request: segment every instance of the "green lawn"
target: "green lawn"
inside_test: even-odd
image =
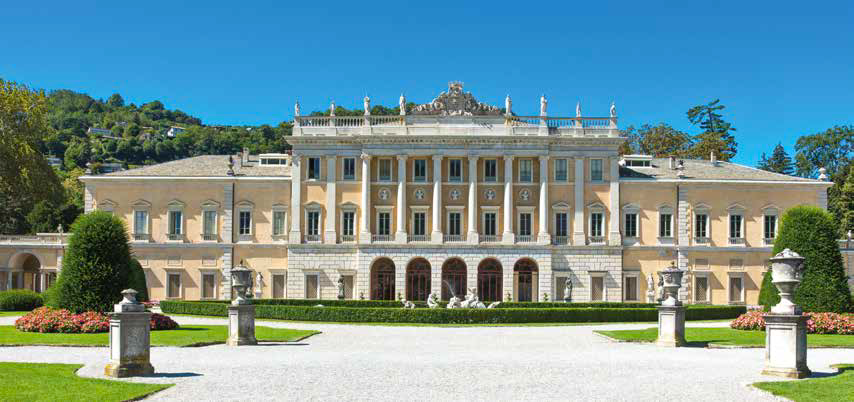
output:
[[[750,331],[736,330],[729,328],[686,328],[686,340],[690,343],[702,345],[706,344],[764,347],[765,342],[765,331]],[[654,342],[657,337],[657,328],[647,328],[649,329],[633,330],[594,331],[601,334],[621,341],[642,342]],[[832,335],[808,334],[808,345],[812,347],[841,347],[854,348],[854,335]]]
[[[770,392],[775,395],[790,399],[797,402],[818,401],[854,401],[854,364],[834,365],[839,370],[839,374],[830,377],[793,381],[769,382],[759,382],[752,385],[758,388]]]
[[[109,401],[121,401],[138,399],[150,394],[172,386],[174,384],[145,384],[78,377],[75,373],[82,365],[74,364],[5,363],[0,363],[0,399],[20,401],[49,401],[72,400]]]
[[[0,311],[0,317],[15,316],[22,316],[28,312],[22,311]]]
[[[12,326],[0,326],[0,345],[56,345],[105,346],[109,345],[108,333],[86,334],[36,333],[18,331]],[[224,343],[227,338],[227,326],[219,325],[187,325],[175,330],[151,331],[151,346],[191,346]],[[260,341],[297,341],[318,333],[318,331],[304,330],[282,329],[256,326],[256,338]]]

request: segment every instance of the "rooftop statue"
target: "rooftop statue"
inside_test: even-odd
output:
[[[582,117],[582,115],[580,101],[577,103],[576,110],[576,117],[578,118]]]
[[[402,92],[401,96],[400,94],[399,103],[400,115],[405,115],[406,113],[405,106],[406,102],[405,97]]]
[[[509,94],[508,94],[505,99],[505,114],[509,116],[512,115],[512,101]]]
[[[617,116],[616,113],[616,107],[614,102],[613,101],[610,107],[610,116],[611,118],[615,118]]]
[[[547,116],[547,106],[548,102],[544,94],[541,96],[540,103],[540,115],[543,116]]]
[[[464,116],[480,115],[493,116],[501,116],[501,110],[495,106],[487,105],[476,100],[471,93],[463,91],[463,84],[459,82],[451,82],[447,92],[442,92],[434,99],[429,103],[416,106],[413,111],[413,114],[420,115]]]
[[[370,98],[366,95],[364,98],[364,115],[370,115]]]

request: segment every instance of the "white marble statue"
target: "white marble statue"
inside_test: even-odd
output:
[[[403,93],[400,95],[399,102],[400,115],[405,115],[406,109],[405,111],[405,106],[406,102],[404,94]]]
[[[437,308],[439,305],[439,300],[435,293],[430,293],[427,299],[427,304],[429,308]]]
[[[336,105],[335,107],[335,102],[333,99],[330,104],[330,116],[335,116],[335,111]]]
[[[446,308],[450,309],[455,308],[461,308],[461,302],[459,298],[455,296],[452,296],[447,305]]]
[[[505,114],[509,116],[510,115],[512,115],[512,101],[510,95],[508,94],[505,99]]]
[[[544,94],[541,96],[540,103],[540,115],[542,116],[546,116],[547,114],[547,106],[548,102]]]
[[[256,299],[260,299],[262,296],[262,291],[264,284],[264,280],[263,276],[260,272],[258,273],[257,273],[255,282],[254,293]]]
[[[571,302],[571,296],[573,287],[573,283],[569,277],[567,277],[565,281],[564,297],[564,301],[568,303],[569,302]]]
[[[295,117],[299,117],[300,115],[300,105],[298,101],[296,101],[295,104],[294,109],[294,113]]]
[[[655,285],[653,276],[651,273],[647,275],[647,293],[646,291],[647,298],[647,302],[650,303],[654,303],[655,301]]]
[[[370,115],[370,98],[366,95],[364,98],[363,103],[364,101],[364,115]]]
[[[582,116],[581,106],[580,101],[577,103],[576,110],[576,117],[579,118]]]
[[[344,277],[340,276],[337,282],[338,296],[337,296],[339,300],[341,300],[345,299],[345,284]]]
[[[403,308],[408,309],[415,309],[415,304],[405,299],[401,300],[401,301],[403,305]]]
[[[610,116],[611,118],[615,118],[616,116],[616,107],[614,102],[613,101],[610,107]]]
[[[486,307],[489,309],[496,308],[502,302],[498,301],[494,301],[496,302],[493,302]]]

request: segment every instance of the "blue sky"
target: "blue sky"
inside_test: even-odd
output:
[[[528,2],[396,1],[301,2],[244,0],[183,2],[65,1],[13,2],[4,5],[4,18],[0,28],[0,77],[45,89],[69,88],[104,98],[118,91],[130,102],[142,103],[156,99],[200,118],[207,124],[274,124],[292,118],[294,100],[299,99],[304,112],[326,108],[332,98],[341,106],[357,107],[367,92],[376,104],[395,105],[401,91],[412,101],[428,102],[452,80],[459,80],[482,101],[500,106],[509,92],[518,114],[536,114],[540,93],[549,96],[549,114],[571,116],[579,99],[586,116],[605,116],[611,101],[616,101],[621,125],[665,122],[694,134],[684,114],[689,107],[719,98],[727,107],[725,117],[735,125],[739,151],[735,161],[752,165],[779,141],[791,151],[797,137],[854,121],[854,5],[850,2],[735,1],[731,2]]]

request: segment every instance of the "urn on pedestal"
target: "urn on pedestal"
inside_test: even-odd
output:
[[[231,270],[232,286],[232,292],[237,296],[228,308],[229,320],[229,336],[227,342],[228,346],[249,345],[253,345],[258,343],[255,337],[255,307],[245,296],[246,290],[251,286],[251,271],[243,265],[241,260],[241,264]]]
[[[770,259],[772,265],[771,269],[772,281],[779,291],[781,299],[779,303],[771,308],[771,313],[764,315],[766,326],[765,367],[761,374],[794,378],[801,378],[808,377],[811,373],[806,363],[807,352],[806,322],[808,317],[803,315],[801,307],[795,304],[793,299],[795,290],[800,284],[805,259],[789,249],[785,249]]]
[[[678,300],[678,291],[681,286],[681,282],[684,272],[680,269],[672,262],[670,266],[664,270],[660,272],[663,282],[662,287],[664,292],[661,304],[658,308],[658,336],[656,344],[660,346],[673,347],[683,346],[687,343],[685,339],[685,308],[680,300]]]
[[[146,311],[144,306],[136,300],[137,291],[130,289],[122,290],[123,300],[114,306],[114,312],[111,316],[109,337],[110,345],[110,362],[105,368],[105,376],[121,378],[125,377],[149,375],[154,373],[154,369],[150,362],[150,323],[151,313]]]

